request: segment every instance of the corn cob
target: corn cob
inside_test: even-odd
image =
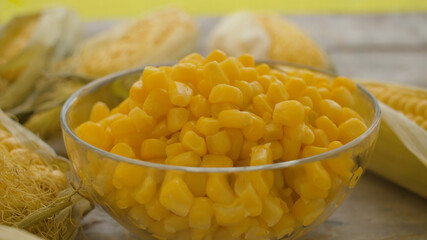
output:
[[[60,8],[49,9],[40,13],[16,18],[6,25],[0,35],[0,108],[7,110],[17,106],[24,101],[31,92],[36,84],[40,74],[51,66],[53,62],[63,58],[73,49],[80,31],[79,22],[75,14],[67,10]]]
[[[240,12],[225,18],[216,26],[209,37],[209,42],[208,44],[211,49],[220,49],[231,55],[237,56],[243,54],[251,54],[257,59],[267,59],[278,60],[301,64],[309,66],[324,68],[332,68],[325,54],[308,35],[307,35],[297,26],[290,22],[273,15],[263,14],[256,14],[248,12]]]
[[[374,172],[426,198],[427,198],[427,149],[426,145],[427,141],[427,90],[422,88],[388,83],[361,81],[361,84],[367,88],[380,102],[382,113],[382,122],[376,148],[369,168]]]
[[[0,196],[0,224],[11,226],[24,229],[45,239],[73,239],[77,232],[78,223],[84,214],[91,209],[91,203],[80,195],[73,189],[71,183],[70,166],[68,162],[57,156],[49,146],[19,124],[13,121],[0,110]]]

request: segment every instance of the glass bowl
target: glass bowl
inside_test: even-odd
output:
[[[87,85],[72,95],[65,104],[61,113],[61,123],[66,147],[70,159],[75,170],[92,199],[126,228],[142,239],[297,239],[323,222],[342,202],[352,190],[365,170],[376,141],[380,122],[380,112],[378,104],[372,95],[359,85],[356,91],[354,108],[364,119],[368,127],[367,131],[352,141],[328,152],[306,158],[265,165],[244,167],[212,168],[173,166],[123,157],[102,150],[90,145],[79,138],[74,131],[80,124],[88,120],[92,105],[101,100],[111,107],[116,106],[125,98],[132,83],[138,79],[144,68],[138,68],[106,76]],[[299,65],[271,61],[265,62],[272,68],[285,72],[296,69],[308,69],[323,76],[334,77],[331,73]]]

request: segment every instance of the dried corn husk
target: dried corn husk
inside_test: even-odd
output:
[[[59,109],[68,97],[81,86],[87,82],[114,72],[146,64],[155,64],[161,62],[175,61],[195,50],[197,31],[196,24],[188,14],[176,9],[166,9],[147,16],[121,23],[112,29],[94,36],[81,44],[76,51],[74,55],[57,65],[56,69],[47,76],[40,79],[41,83],[24,104],[10,111],[19,117],[22,121],[26,121],[24,125],[44,139],[55,137],[60,133],[59,120]],[[33,114],[28,118],[24,115]]]
[[[374,94],[377,98],[384,103],[380,103],[382,114],[382,122],[377,143],[369,169],[374,172],[426,198],[427,198],[427,131],[422,128],[421,124],[411,120],[408,116],[427,113],[427,90],[425,89],[402,85],[365,81],[361,81],[361,84]],[[390,99],[395,98],[395,100]]]
[[[307,35],[296,25],[277,16],[266,14],[257,14],[249,12],[239,12],[224,18],[219,23],[213,30],[208,39],[208,45],[211,50],[216,49],[220,49],[230,55],[239,56],[242,54],[250,54],[257,59],[269,59],[278,60],[301,64],[316,67],[330,69],[331,66],[325,54],[308,35]]]
[[[40,73],[49,68],[54,62],[63,58],[68,55],[75,45],[80,31],[80,24],[76,15],[72,12],[63,8],[52,8],[36,14],[16,18],[6,25],[0,34],[0,108],[7,110],[16,106],[25,100],[27,96],[31,93],[39,78]]]
[[[11,119],[0,110],[0,156],[0,191],[3,195],[0,199],[0,223],[24,229],[46,239],[74,239],[78,229],[79,223],[84,214],[92,209],[92,204],[82,196],[80,191],[74,188],[70,165],[68,161],[57,156],[53,150],[36,136]]]
[[[42,239],[38,237],[23,230],[17,228],[6,226],[0,225],[0,240],[22,239],[29,240],[42,240]]]

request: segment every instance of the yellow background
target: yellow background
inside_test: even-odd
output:
[[[48,6],[56,6],[60,5],[67,6],[79,13],[82,18],[86,20],[95,20],[111,18],[120,18],[128,16],[140,15],[141,13],[167,5],[176,6],[180,7],[195,15],[218,15],[241,9],[278,12],[285,14],[311,14],[340,13],[372,13],[395,12],[427,12],[427,0],[209,0],[183,0],[179,1],[163,0],[55,0],[0,0],[0,24],[8,20],[13,16],[42,9]]]

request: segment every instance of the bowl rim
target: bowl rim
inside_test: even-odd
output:
[[[300,165],[333,157],[354,147],[361,143],[380,127],[381,111],[378,102],[372,94],[359,84],[357,82],[357,87],[368,99],[372,104],[374,108],[374,117],[371,124],[365,132],[355,139],[337,148],[324,153],[308,157],[276,163],[255,166],[233,167],[197,167],[177,166],[151,162],[143,160],[129,158],[114,154],[98,148],[87,143],[78,137],[70,128],[67,123],[67,114],[70,108],[80,95],[84,94],[88,94],[98,89],[104,85],[112,82],[118,78],[131,74],[142,72],[146,66],[170,66],[178,62],[170,63],[152,65],[146,65],[114,73],[95,80],[87,84],[74,93],[67,99],[60,112],[60,122],[63,131],[79,144],[88,150],[96,153],[103,157],[131,164],[164,170],[171,170],[187,172],[222,173],[244,172],[277,169]],[[309,66],[282,61],[268,60],[258,60],[257,64],[279,65],[306,69],[334,77],[339,76],[334,73],[327,70]]]

